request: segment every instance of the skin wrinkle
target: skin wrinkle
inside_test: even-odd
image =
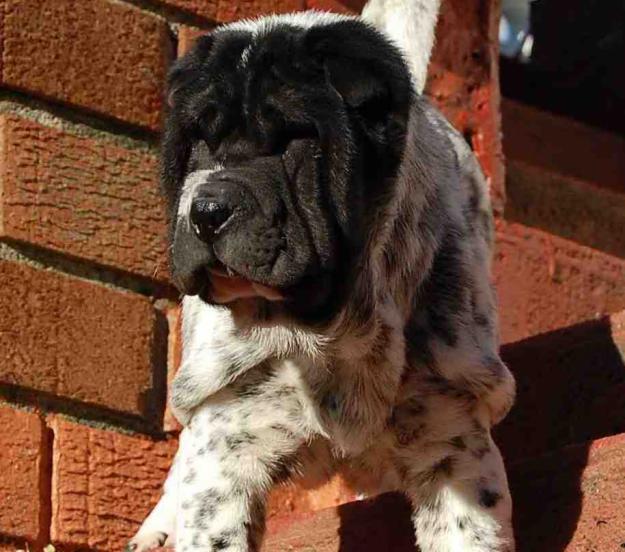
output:
[[[287,186],[284,187],[289,195],[289,199],[295,210],[299,218],[304,224],[304,229],[306,230],[308,242],[309,241],[314,243],[313,235],[308,218],[303,215],[303,208],[297,199],[297,197],[293,192],[293,183],[297,178],[300,169],[300,165],[297,165],[295,174],[291,177],[289,177],[289,172],[285,165],[284,155],[280,158],[284,173],[287,177]],[[320,257],[319,253],[317,249],[317,244],[315,243],[315,251],[316,257],[313,262],[319,263]]]

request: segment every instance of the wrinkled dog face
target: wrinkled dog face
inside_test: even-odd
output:
[[[377,209],[382,209],[393,191],[394,177],[402,155],[411,93],[410,80],[401,56],[374,30],[356,19],[310,13],[283,18],[231,24],[201,38],[190,53],[177,62],[170,75],[170,109],[163,145],[162,183],[168,200],[171,223],[171,257],[174,279],[184,294],[198,294],[209,303],[232,303],[236,301],[266,301],[303,321],[327,320],[339,309],[363,259]]]

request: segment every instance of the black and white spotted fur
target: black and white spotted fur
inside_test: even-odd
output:
[[[373,56],[367,62],[342,60],[347,80],[334,73],[321,53],[325,71],[317,74],[336,101],[329,139],[319,122],[321,146],[302,129],[280,155],[281,163],[298,165],[305,187],[297,187],[297,175],[285,180],[305,211],[294,225],[289,203],[277,224],[248,216],[208,254],[189,236],[189,203],[204,183],[218,174],[246,174],[227,167],[233,158],[245,158],[244,147],[219,157],[225,138],[203,137],[208,144],[184,143],[181,119],[196,117],[194,110],[211,82],[211,74],[201,77],[202,45],[175,69],[172,81],[174,113],[168,124],[181,132],[165,140],[164,186],[171,203],[173,272],[186,295],[183,301],[183,360],[172,389],[172,408],[184,426],[179,448],[160,501],[130,543],[128,549],[143,552],[167,541],[179,551],[258,551],[263,533],[265,496],[272,485],[312,463],[329,470],[337,460],[352,462],[355,472],[367,473],[367,492],[401,490],[412,500],[416,541],[422,552],[512,552],[511,502],[503,462],[489,431],[512,407],[515,381],[499,357],[495,302],[489,278],[492,237],[491,210],[486,182],[469,147],[438,111],[417,93],[422,90],[438,5],[436,0],[372,0],[363,13],[369,22],[317,12],[235,23],[213,32],[210,56],[237,54],[225,63],[238,65],[238,79],[254,78],[256,53],[276,42],[290,45],[297,87],[281,97],[283,103],[315,91],[306,80],[299,45],[315,33],[314,41],[352,32],[332,55]],[[224,306],[213,303],[197,267],[214,261],[213,254],[225,265],[246,258],[236,272],[285,291],[286,302],[250,300]],[[270,147],[252,162],[259,188],[268,180],[280,187]],[[262,232],[270,253],[279,233],[278,257],[269,268],[244,247]],[[278,212],[273,202],[259,199],[264,214]],[[360,32],[371,44],[349,51]],[[396,52],[402,46],[410,61],[411,75]],[[370,25],[389,31],[395,46]],[[324,117],[330,107],[324,104],[311,117]],[[296,109],[314,109],[314,97]],[[349,170],[335,168],[351,155]],[[267,85],[256,82],[250,97]],[[322,200],[309,190],[326,190]],[[228,72],[214,78],[223,84]],[[364,160],[358,148],[369,148]],[[297,231],[307,226],[307,237]],[[284,75],[292,68],[279,66]]]

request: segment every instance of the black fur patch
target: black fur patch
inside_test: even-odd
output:
[[[502,495],[496,491],[494,491],[484,487],[479,488],[479,501],[482,506],[486,508],[492,508],[496,506],[499,501],[502,497]]]
[[[455,346],[458,338],[458,327],[454,322],[460,313],[464,312],[468,306],[468,294],[471,287],[470,278],[462,263],[462,255],[459,243],[463,238],[461,230],[452,230],[448,232],[435,256],[430,276],[425,285],[425,290],[422,295],[425,299],[430,329],[449,346]]]

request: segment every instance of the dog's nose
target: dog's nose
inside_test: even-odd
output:
[[[211,198],[204,198],[200,197],[193,200],[191,207],[190,216],[195,232],[202,241],[207,242],[212,241],[216,232],[222,227],[232,214],[232,211],[230,207]]]

